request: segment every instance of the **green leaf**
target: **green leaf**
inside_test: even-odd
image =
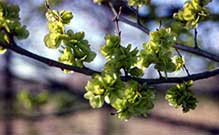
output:
[[[85,59],[86,62],[92,62],[96,56],[96,53],[92,51],[90,51]]]
[[[98,96],[95,96],[90,99],[90,105],[94,108],[99,108],[103,106],[104,102],[103,97],[102,98],[99,94]]]
[[[46,35],[44,39],[44,41],[47,47],[53,49],[55,49],[59,47],[61,43],[62,39],[61,38],[61,34],[57,33],[50,33]]]
[[[133,67],[135,68],[131,68],[129,72],[132,76],[137,77],[142,77],[144,74],[143,70],[138,68],[139,67]]]

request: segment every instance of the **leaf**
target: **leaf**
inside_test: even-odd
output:
[[[69,24],[71,20],[73,17],[73,15],[71,11],[62,10],[60,13],[60,14],[62,21],[63,24]]]
[[[98,96],[94,96],[94,97],[90,99],[90,105],[94,108],[98,108],[102,107],[104,102],[103,97],[102,98],[99,94]]]
[[[60,46],[62,39],[61,38],[61,34],[57,33],[51,33],[47,34],[44,38],[45,45],[49,48],[54,49],[58,48]]]

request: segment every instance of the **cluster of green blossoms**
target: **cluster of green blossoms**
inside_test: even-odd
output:
[[[184,4],[184,8],[183,9],[178,11],[178,13],[175,13],[174,16],[175,19],[181,22],[185,25],[185,27],[189,29],[194,28],[196,28],[199,22],[203,20],[208,16],[209,16],[209,10],[205,7],[208,3],[212,1],[213,0],[191,0],[193,1],[188,1]]]
[[[95,52],[91,51],[90,46],[88,42],[84,37],[85,37],[84,32],[76,32],[76,33],[71,30],[67,30],[67,33],[65,30],[65,26],[70,23],[70,22],[73,17],[72,12],[63,10],[61,12],[54,10],[52,10],[48,9],[46,16],[48,20],[48,24],[49,32],[45,37],[44,40],[45,44],[48,48],[57,49],[62,43],[62,49],[64,49],[59,51],[63,54],[59,57],[59,61],[64,63],[70,65],[81,67],[83,67],[83,62],[90,62],[95,58],[96,54]],[[67,70],[64,71],[68,72]]]
[[[143,68],[139,68],[138,65],[139,63],[143,67],[148,67],[152,64],[154,64],[156,69],[160,71],[164,71],[167,78],[167,72],[172,72],[180,70],[184,65],[184,58],[181,56],[172,56],[173,50],[173,46],[175,45],[176,39],[174,32],[172,32],[170,28],[162,28],[158,30],[150,33],[150,40],[146,43],[143,44],[144,49],[140,51],[140,55],[137,53],[139,52],[137,48],[131,49],[132,48],[130,44],[125,47],[121,45],[120,37],[115,35],[107,35],[105,38],[106,43],[101,47],[100,51],[102,55],[106,57],[106,63],[103,70],[102,74],[93,76],[91,80],[88,83],[86,87],[87,92],[85,93],[84,97],[89,100],[92,107],[94,108],[98,108],[102,107],[105,102],[113,107],[117,112],[115,113],[119,119],[125,120],[129,119],[132,115],[146,115],[153,108],[154,104],[155,95],[153,89],[145,85],[141,85],[137,82],[132,80],[126,82],[122,81],[120,77],[123,71],[125,72],[125,76],[142,77],[144,72]],[[189,82],[176,85],[176,87],[172,88],[167,92],[166,97],[169,103],[175,107],[182,106],[184,113],[196,107],[196,99],[192,96],[191,91],[186,90],[193,84]]]
[[[138,55],[138,49],[136,48],[135,47],[132,51],[131,49],[131,45],[130,43],[127,47],[123,47],[120,42],[120,37],[115,35],[107,35],[105,38],[106,44],[101,47],[100,51],[102,55],[106,57],[106,63],[104,67],[104,71],[102,72],[110,74],[111,73],[115,73],[119,75],[120,75],[120,71],[121,69],[127,74],[125,75],[129,74],[132,76],[137,77],[141,77],[143,74],[143,70],[137,67]]]
[[[172,49],[175,44],[176,40],[175,34],[172,32],[170,28],[163,28],[156,31],[150,33],[150,40],[146,43],[143,44],[144,49],[140,52],[140,63],[144,69],[144,67],[148,67],[152,64],[155,64],[155,69],[159,70],[160,71],[164,71],[166,75],[167,73],[168,72],[172,72],[180,70],[183,67],[184,63],[184,58],[180,56],[176,56],[172,57],[172,53],[173,51]]]
[[[28,37],[29,33],[26,28],[26,26],[25,26],[20,23],[19,12],[20,10],[18,6],[16,5],[8,5],[7,3],[3,2],[0,1],[0,42],[7,43],[5,44],[10,44],[10,36],[15,36],[18,40],[24,39]],[[0,46],[0,52],[1,54],[5,52],[6,50],[6,49]]]
[[[168,90],[165,99],[169,102],[170,106],[172,106],[176,108],[179,108],[177,107],[181,106],[183,110],[183,112],[187,112],[191,109],[195,109],[195,108],[197,105],[197,100],[194,96],[190,89],[188,88],[192,86],[193,82],[191,81],[188,82],[184,82],[173,87]]]
[[[106,43],[101,48],[102,55],[106,57],[106,63],[103,71],[101,75],[95,75],[88,83],[86,87],[86,91],[85,98],[89,100],[92,107],[97,108],[102,107],[104,101],[112,106],[117,112],[115,113],[119,119],[125,120],[129,119],[132,115],[145,115],[153,108],[154,104],[153,104],[155,97],[153,89],[146,86],[146,85],[142,86],[135,81],[131,80],[127,82],[123,82],[120,77],[121,71],[125,71],[125,75],[130,75],[136,77],[140,77],[143,75],[143,71],[137,67],[138,53],[137,47],[132,50],[131,51],[131,47],[130,43],[127,47],[123,47],[120,42],[120,37],[115,35],[108,35],[105,37]]]
[[[102,75],[95,75],[88,83],[86,87],[85,87],[87,91],[84,96],[84,97],[90,101],[90,105],[94,108],[99,108],[103,106],[104,102],[104,101],[108,104],[112,106],[117,112],[115,113],[118,118],[122,120],[126,120],[130,118],[130,117],[134,115],[137,116],[142,115],[146,116],[149,111],[153,108],[154,104],[155,96],[154,91],[153,89],[146,86],[146,85],[142,86],[135,81],[132,81],[124,82],[115,74],[104,74]]]

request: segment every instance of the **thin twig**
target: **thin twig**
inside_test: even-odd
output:
[[[137,24],[141,25],[141,23],[139,13],[139,6],[137,6],[136,19],[137,17]]]
[[[194,48],[196,49],[200,48],[198,46],[197,35],[198,33],[196,27],[194,30]]]
[[[158,73],[160,78],[164,78],[163,77],[160,70],[157,70]],[[161,28],[162,24],[161,20],[160,19],[159,30]],[[159,59],[158,54],[156,54],[156,55]],[[165,71],[166,76],[167,78],[167,73]],[[158,29],[157,28],[157,30],[158,30]]]
[[[122,16],[120,16],[119,21],[123,22],[129,25],[139,29],[140,30],[149,35],[150,31],[150,30],[142,25],[140,25],[135,22],[131,21],[126,18]]]
[[[159,29],[161,29],[162,25],[162,20],[160,20],[159,23]]]
[[[45,2],[45,6],[46,8],[51,10],[49,3],[49,1],[47,0]]]
[[[183,67],[185,70],[188,76],[190,76],[189,70],[188,69],[185,64],[184,62]],[[178,55],[182,58],[182,56],[178,49],[175,49]]]
[[[112,3],[112,2],[109,1],[108,3],[110,8],[111,8],[112,12],[113,12],[114,16],[117,16],[117,12],[114,7]]]
[[[121,14],[122,8],[121,6],[118,13],[117,13],[112,3],[110,2],[109,1],[109,5],[111,9],[115,16],[114,15],[113,20],[115,23],[116,31],[119,37],[121,36],[121,32],[119,26],[119,18]]]
[[[163,77],[160,70],[157,70],[158,73],[160,78],[164,78]]]

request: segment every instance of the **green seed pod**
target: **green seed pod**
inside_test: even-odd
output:
[[[63,24],[69,24],[71,20],[73,17],[73,15],[71,11],[67,11],[63,10],[60,12],[60,14],[62,21]]]

